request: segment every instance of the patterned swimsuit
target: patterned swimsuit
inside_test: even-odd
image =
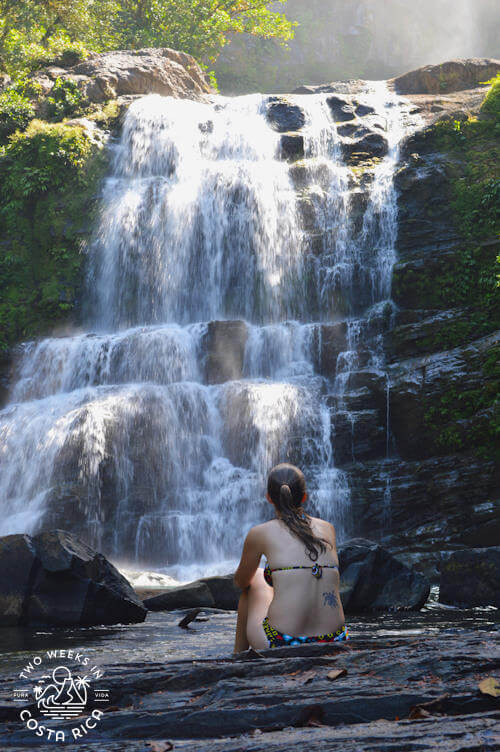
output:
[[[262,623],[270,648],[291,645],[299,645],[307,643],[326,643],[336,641],[345,641],[350,639],[347,627],[345,625],[337,631],[325,634],[312,636],[301,635],[297,636],[289,635],[271,626],[266,615]],[[302,569],[311,569],[311,574],[318,579],[322,577],[322,571],[324,567],[338,569],[337,565],[320,565],[316,564],[312,566],[290,566],[271,569],[267,563],[264,572],[264,579],[272,587],[272,572],[281,570]]]

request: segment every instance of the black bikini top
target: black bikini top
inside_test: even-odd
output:
[[[311,573],[315,578],[319,579],[322,577],[323,571],[322,573],[323,568],[329,568],[338,569],[338,565],[323,565],[315,564],[312,566],[301,565],[295,566],[290,566],[282,567],[271,569],[267,563],[264,569],[264,578],[268,585],[272,586],[272,572],[277,571],[299,569],[311,569]]]

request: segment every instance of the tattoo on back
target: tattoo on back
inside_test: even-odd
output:
[[[324,605],[327,605],[335,609],[338,605],[338,601],[334,591],[330,591],[332,592],[324,592],[323,595],[324,601]]]

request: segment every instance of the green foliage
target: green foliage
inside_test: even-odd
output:
[[[34,117],[34,108],[30,99],[14,87],[10,87],[0,94],[0,144],[5,143],[8,137],[19,129],[24,129]]]
[[[73,117],[83,113],[83,98],[76,82],[72,80],[57,78],[46,100],[49,118],[57,121],[69,116]]]
[[[227,42],[230,34],[245,33],[266,39],[275,38],[285,41],[292,37],[292,24],[280,13],[269,9],[271,0],[152,0],[17,0],[0,0],[0,66],[11,75],[19,76],[46,64],[72,65],[88,55],[87,49],[98,51],[149,46],[166,46],[192,54],[202,63],[211,64]],[[276,0],[283,5],[287,0]]]
[[[485,83],[490,84],[491,86],[482,104],[481,109],[482,112],[494,116],[498,119],[500,118],[500,72],[496,77]]]
[[[81,281],[82,258],[81,250],[83,239],[90,226],[97,203],[96,190],[106,166],[106,154],[89,141],[82,128],[33,120],[23,134],[19,132],[12,136],[0,160],[0,327],[1,335],[0,348],[47,330],[71,315],[76,303]]]

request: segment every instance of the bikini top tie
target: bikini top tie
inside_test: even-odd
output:
[[[272,569],[270,568],[267,562],[264,571],[264,578],[268,585],[273,586],[272,577],[272,572],[277,571],[299,569],[311,569],[311,573],[315,578],[320,579],[323,573],[323,568],[329,568],[338,569],[338,565],[323,565],[315,564],[311,566],[304,565],[280,567]]]

